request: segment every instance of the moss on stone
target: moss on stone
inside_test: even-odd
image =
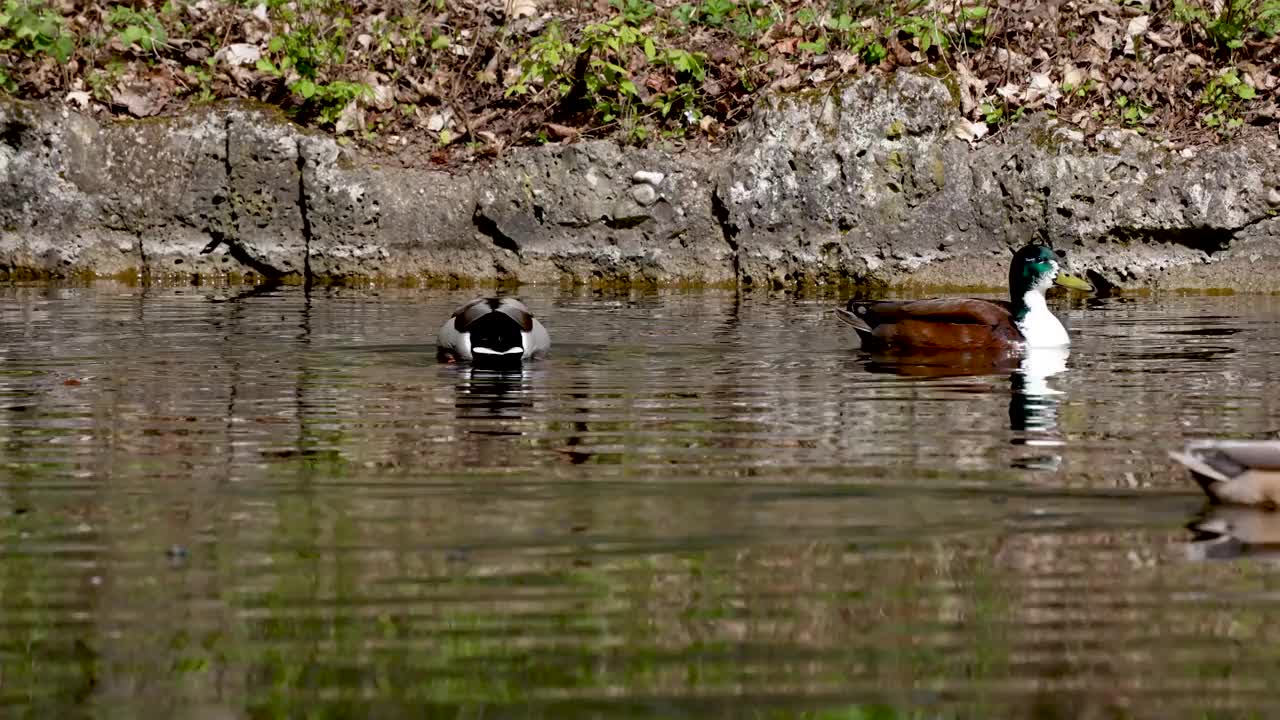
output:
[[[916,67],[916,71],[922,74],[939,80],[946,87],[955,107],[961,107],[961,91],[957,77],[948,64],[941,61],[931,63],[926,63]]]

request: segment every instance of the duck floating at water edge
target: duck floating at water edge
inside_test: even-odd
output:
[[[545,354],[551,347],[549,335],[545,328],[524,303],[513,297],[478,298],[458,308],[442,326],[438,334],[438,359],[445,362],[471,362],[474,367],[519,367],[523,361]]]
[[[1094,288],[1086,281],[1061,271],[1059,256],[1048,246],[1032,244],[1019,249],[1013,256],[1009,272],[1010,301],[999,301],[971,298],[942,298],[900,301],[850,301],[845,308],[836,310],[838,318],[857,331],[864,349],[898,351],[974,351],[1011,350],[1023,347],[1058,347],[1068,345],[1071,339],[1059,319],[1048,309],[1043,293],[1053,285],[1090,292]]]
[[[1169,452],[1170,456],[1189,470],[1193,478],[1214,503],[1245,505],[1271,509],[1280,508],[1280,440],[1238,441],[1203,440],[1189,443],[1182,452]]]

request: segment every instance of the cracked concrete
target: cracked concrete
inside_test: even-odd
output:
[[[1179,151],[1159,146],[1132,132],[1108,131],[1090,148],[1077,131],[1046,117],[1031,118],[972,148],[952,135],[958,115],[946,87],[935,79],[903,73],[890,78],[867,77],[827,92],[766,97],[721,151],[668,153],[599,141],[513,150],[494,164],[454,172],[381,168],[260,108],[234,104],[173,119],[107,123],[56,106],[0,101],[0,272],[10,276],[139,275],[157,280],[251,274],[273,280],[417,279],[430,281],[709,284],[786,288],[814,284],[1001,286],[1010,249],[1037,238],[1067,250],[1075,267],[1106,288],[1171,287],[1280,291],[1280,142],[1275,133],[1251,128],[1219,147]]]

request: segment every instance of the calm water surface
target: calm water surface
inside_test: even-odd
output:
[[[434,331],[466,292],[289,289],[237,298],[233,289],[138,289],[102,283],[91,287],[7,286],[0,296],[0,716],[53,718],[481,717],[1141,718],[1275,716],[1280,574],[1272,559],[1280,521],[1264,514],[1208,512],[1195,486],[1164,455],[1189,437],[1268,437],[1280,428],[1280,301],[1266,297],[1161,297],[1059,302],[1076,340],[1069,355],[1037,355],[986,375],[945,377],[937,367],[890,365],[862,355],[829,311],[835,300],[722,292],[603,294],[530,289],[522,294],[552,331],[554,356],[515,375],[490,375],[434,362]]]

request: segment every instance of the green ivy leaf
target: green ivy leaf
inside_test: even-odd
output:
[[[119,35],[120,42],[127,46],[137,43],[141,45],[141,41],[147,37],[146,31],[141,27],[134,25],[130,25],[123,30]]]
[[[803,42],[798,44],[799,49],[816,54],[823,54],[827,48],[827,41],[825,37],[821,37],[811,42]]]
[[[302,79],[293,85],[292,90],[297,93],[305,99],[310,99],[316,94],[318,87],[313,81],[306,79]]]
[[[1242,83],[1233,88],[1238,97],[1244,100],[1253,100],[1256,96],[1256,91],[1252,86]]]
[[[52,52],[59,63],[66,63],[75,49],[72,40],[69,36],[63,35],[56,39],[52,46]]]

